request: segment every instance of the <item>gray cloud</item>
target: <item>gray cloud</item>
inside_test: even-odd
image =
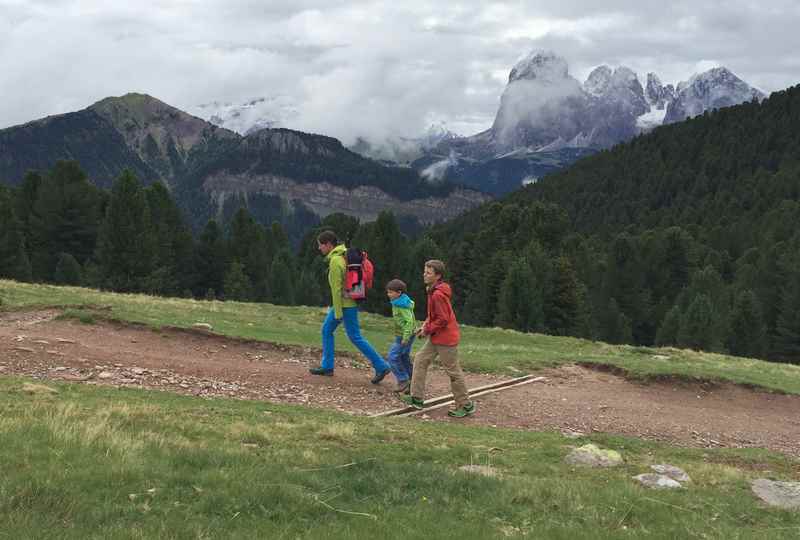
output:
[[[571,74],[582,81],[597,64],[627,65],[641,75],[655,70],[665,82],[676,82],[713,65],[724,64],[745,80],[767,92],[797,84],[800,8],[795,2],[776,0],[763,2],[680,0],[668,4],[636,1],[482,2],[475,0],[443,3],[417,0],[403,2],[327,0],[264,1],[260,0],[146,1],[129,4],[92,0],[0,1],[0,128],[48,115],[81,109],[104,97],[134,91],[148,93],[186,111],[208,101],[243,102],[259,96],[290,96],[297,112],[290,127],[337,136],[350,143],[358,135],[379,138],[394,135],[415,136],[432,122],[444,120],[452,130],[470,135],[491,125],[512,65],[532,49],[549,48],[568,59]]]

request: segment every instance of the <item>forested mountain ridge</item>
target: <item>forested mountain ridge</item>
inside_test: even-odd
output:
[[[146,185],[158,180],[168,187],[195,230],[201,229],[211,217],[226,222],[241,205],[247,205],[256,219],[267,225],[276,220],[284,225],[292,238],[298,239],[304,229],[315,224],[328,213],[341,212],[373,218],[388,207],[396,206],[398,214],[421,223],[429,223],[451,217],[489,198],[481,194],[445,183],[430,184],[409,168],[387,167],[349,151],[336,139],[285,129],[264,129],[244,137],[195,117],[144,94],[128,94],[121,97],[107,98],[81,111],[50,117],[0,131],[0,182],[18,186],[28,170],[48,171],[59,160],[75,160],[96,186],[108,188],[124,170],[129,170]]]
[[[456,304],[469,322],[593,337],[616,343],[669,344],[800,362],[800,169],[800,86],[776,93],[761,103],[753,102],[711,112],[683,123],[666,126],[580,161],[567,170],[547,176],[539,182],[434,229],[433,239],[444,248],[453,268],[455,289],[463,293]]]

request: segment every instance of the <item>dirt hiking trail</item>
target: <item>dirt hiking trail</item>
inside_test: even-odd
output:
[[[105,322],[88,325],[74,320],[57,320],[58,310],[0,313],[0,376],[20,375],[40,379],[143,388],[207,397],[219,396],[322,407],[364,416],[402,406],[393,394],[394,380],[390,375],[380,385],[370,385],[371,369],[355,355],[337,354],[335,377],[310,376],[307,367],[319,365],[319,349],[233,339],[193,330],[153,330],[143,326]],[[531,430],[556,430],[569,434],[610,433],[644,438],[680,446],[728,448],[762,447],[800,458],[800,397],[757,391],[731,384],[680,382],[634,382],[610,373],[570,365],[536,372],[547,380],[476,398],[479,413],[465,420],[452,420],[443,408],[417,417],[424,421],[450,421]],[[427,397],[449,393],[448,379],[441,370],[431,370]],[[467,373],[467,385],[472,388],[509,378],[492,375]],[[381,350],[386,344],[373,344]],[[346,339],[343,332],[336,339]]]

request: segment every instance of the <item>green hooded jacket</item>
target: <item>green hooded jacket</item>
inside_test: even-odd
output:
[[[416,322],[414,312],[415,302],[404,292],[401,296],[391,301],[395,336],[400,336],[404,344],[407,343],[411,336],[415,332]]]
[[[343,293],[346,269],[345,253],[347,249],[345,245],[341,244],[336,246],[326,255],[325,260],[329,262],[328,279],[331,292],[332,302],[336,319],[341,319],[343,316],[342,308],[357,307],[355,300],[345,297]]]

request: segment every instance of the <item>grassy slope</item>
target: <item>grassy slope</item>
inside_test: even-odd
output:
[[[494,328],[464,327],[460,352],[463,365],[468,370],[513,374],[566,363],[583,362],[612,365],[628,372],[629,376],[642,378],[670,376],[735,382],[800,395],[800,366],[773,363],[757,360],[684,350],[611,345],[579,339],[522,333]],[[112,318],[143,323],[157,327],[167,325],[187,327],[196,322],[209,322],[216,332],[231,336],[318,347],[320,343],[319,331],[325,312],[322,308],[292,307],[230,302],[211,302],[106,293],[80,288],[24,284],[0,280],[0,298],[3,302],[2,309],[23,309],[41,306],[110,306],[104,315]],[[391,339],[389,319],[364,313],[362,317],[362,329],[366,337],[379,349],[385,348]],[[336,344],[338,349],[355,351],[340,331]]]
[[[0,538],[120,539],[125,538],[390,538],[560,538],[567,539],[652,538],[789,539],[800,535],[800,514],[762,507],[750,492],[748,481],[758,475],[790,480],[800,477],[797,462],[760,451],[687,450],[616,437],[593,435],[592,442],[621,451],[627,463],[611,470],[575,469],[562,463],[570,444],[581,445],[589,440],[570,441],[555,433],[534,433],[397,419],[358,418],[321,410],[223,399],[208,400],[140,390],[48,383],[54,394],[16,378],[0,378],[0,464]],[[667,492],[642,489],[629,477],[647,471],[650,464],[667,462],[683,467],[694,481],[687,489]],[[500,479],[469,475],[457,469],[469,464],[489,464],[504,475]]]

